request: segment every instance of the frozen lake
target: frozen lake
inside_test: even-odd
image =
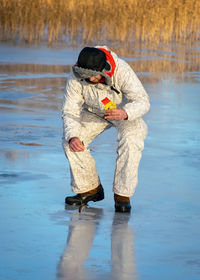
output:
[[[93,142],[91,147],[105,192],[105,199],[97,204],[92,203],[80,215],[77,209],[65,209],[64,200],[65,196],[71,193],[70,187],[69,168],[61,146],[62,130],[61,107],[66,77],[75,61],[80,49],[48,48],[43,46],[28,48],[1,44],[0,49],[0,201],[0,215],[1,219],[0,236],[0,280],[33,280],[37,279],[60,280],[119,280],[200,280],[200,274],[200,119],[200,72],[193,60],[194,55],[199,54],[199,48],[188,51],[187,56],[180,56],[175,53],[162,53],[158,50],[147,51],[143,50],[134,55],[124,56],[128,62],[135,64],[138,75],[150,96],[151,110],[145,117],[149,130],[139,170],[139,183],[134,196],[131,200],[132,214],[115,214],[113,204],[112,184],[116,154],[116,134],[114,129],[107,130]],[[147,71],[137,70],[139,65],[156,64],[159,59],[163,66],[176,60],[179,64],[175,70],[164,74],[154,72],[150,67]],[[186,71],[178,71],[180,64]]]

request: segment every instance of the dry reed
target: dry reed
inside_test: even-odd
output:
[[[122,43],[128,45],[134,42],[149,44],[168,43],[174,41],[189,44],[200,39],[200,0],[150,0],[82,0],[0,0],[0,40],[6,40],[31,42],[46,41],[52,43],[58,41],[64,41],[69,45],[100,43],[118,44]]]

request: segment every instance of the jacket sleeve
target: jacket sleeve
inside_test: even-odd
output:
[[[118,78],[120,82],[120,88],[122,92],[125,96],[128,101],[123,107],[123,109],[127,112],[128,118],[131,121],[143,116],[146,112],[147,113],[150,107],[149,98],[145,90],[140,81],[132,69],[126,62],[121,60],[121,62],[119,68]]]
[[[65,140],[68,142],[70,138],[75,137],[79,137],[80,133],[80,118],[82,107],[84,100],[82,94],[82,88],[81,83],[72,76],[68,79],[66,86],[66,93],[64,97],[64,99],[62,111],[63,127]]]

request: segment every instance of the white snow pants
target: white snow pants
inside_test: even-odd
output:
[[[81,123],[80,140],[84,142],[85,150],[81,152],[73,152],[69,149],[69,145],[63,137],[63,146],[65,153],[70,165],[71,177],[71,183],[72,191],[76,193],[83,193],[95,188],[100,184],[100,180],[96,168],[95,160],[90,153],[88,146],[91,141],[98,135],[106,129],[113,126],[118,130],[117,138],[118,142],[116,166],[114,178],[113,192],[119,195],[129,197],[133,195],[138,181],[138,168],[141,157],[141,152],[144,147],[144,140],[147,134],[147,127],[144,121],[140,118],[133,121],[108,121],[88,111],[83,111],[81,118]]]

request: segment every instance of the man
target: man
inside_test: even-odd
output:
[[[141,117],[149,110],[149,98],[139,80],[129,65],[106,47],[86,47],[80,52],[77,63],[72,67],[73,71],[68,78],[62,116],[64,129],[63,144],[64,150],[70,164],[71,178],[71,186],[76,195],[66,197],[65,204],[78,205],[86,204],[90,201],[101,201],[104,197],[104,191],[99,179],[94,160],[89,151],[88,146],[91,141],[104,130],[112,126],[116,128],[118,133],[117,137],[118,143],[116,166],[113,189],[116,212],[130,212],[131,207],[130,202],[130,198],[134,193],[137,183],[139,162],[141,158],[141,152],[144,147],[144,142],[147,132],[147,127]],[[117,105],[109,108],[105,107],[106,101],[112,105]]]

